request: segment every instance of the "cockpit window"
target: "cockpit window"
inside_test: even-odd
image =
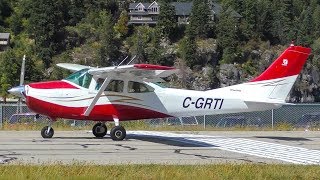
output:
[[[138,93],[153,92],[153,88],[152,88],[145,84],[139,82],[129,81],[128,84],[128,92],[131,93]]]
[[[92,79],[92,75],[88,73],[88,69],[83,69],[81,70],[76,72],[70,75],[69,77],[65,78],[65,80],[72,82],[80,86],[85,88],[89,88],[90,83]]]
[[[154,82],[152,83],[162,88],[168,88],[168,87],[165,83],[159,82]]]

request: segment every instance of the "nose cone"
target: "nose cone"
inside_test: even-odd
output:
[[[24,98],[25,96],[25,87],[23,84],[22,86],[18,86],[14,87],[7,91],[9,92],[9,93],[18,97]]]

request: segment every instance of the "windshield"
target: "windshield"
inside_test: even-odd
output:
[[[152,83],[162,88],[167,88],[168,86],[163,82],[154,82]]]
[[[78,85],[85,88],[89,88],[90,83],[92,79],[92,75],[88,73],[88,69],[83,69],[81,70],[76,72],[70,75],[69,77],[65,78],[65,80],[69,81]]]

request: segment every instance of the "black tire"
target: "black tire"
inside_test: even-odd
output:
[[[110,132],[110,137],[111,135],[112,140],[117,141],[122,141],[126,136],[126,130],[121,126],[116,126],[112,128]]]
[[[46,126],[42,128],[41,133],[42,137],[45,138],[52,138],[54,134],[54,129],[51,127],[48,133],[48,126]]]
[[[107,133],[107,126],[103,123],[97,123],[93,126],[92,131],[92,132],[94,135],[95,136],[99,138],[100,138],[104,137]]]

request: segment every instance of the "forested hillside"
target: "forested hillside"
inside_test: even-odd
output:
[[[177,76],[170,78],[172,85],[184,88],[205,90],[234,84],[246,81],[263,71],[294,39],[294,44],[312,47],[313,53],[308,62],[292,93],[291,102],[320,102],[319,60],[320,48],[320,0],[225,0],[215,1],[222,5],[223,10],[215,20],[210,19],[210,12],[207,5],[207,0],[193,0],[193,6],[188,25],[178,25],[173,17],[175,12],[170,4],[171,0],[159,0],[161,7],[157,25],[152,27],[128,25],[128,8],[131,1],[107,0],[0,0],[0,32],[10,32],[10,49],[0,53],[0,92],[3,97],[7,96],[7,88],[18,85],[22,56],[27,55],[26,70],[26,82],[65,78],[68,72],[55,67],[55,63],[64,62],[78,63],[93,66],[108,66],[118,64],[123,58],[137,56],[135,63],[152,63],[177,67],[181,69],[181,73]],[[233,17],[232,12],[237,12],[243,17],[239,20]]]

